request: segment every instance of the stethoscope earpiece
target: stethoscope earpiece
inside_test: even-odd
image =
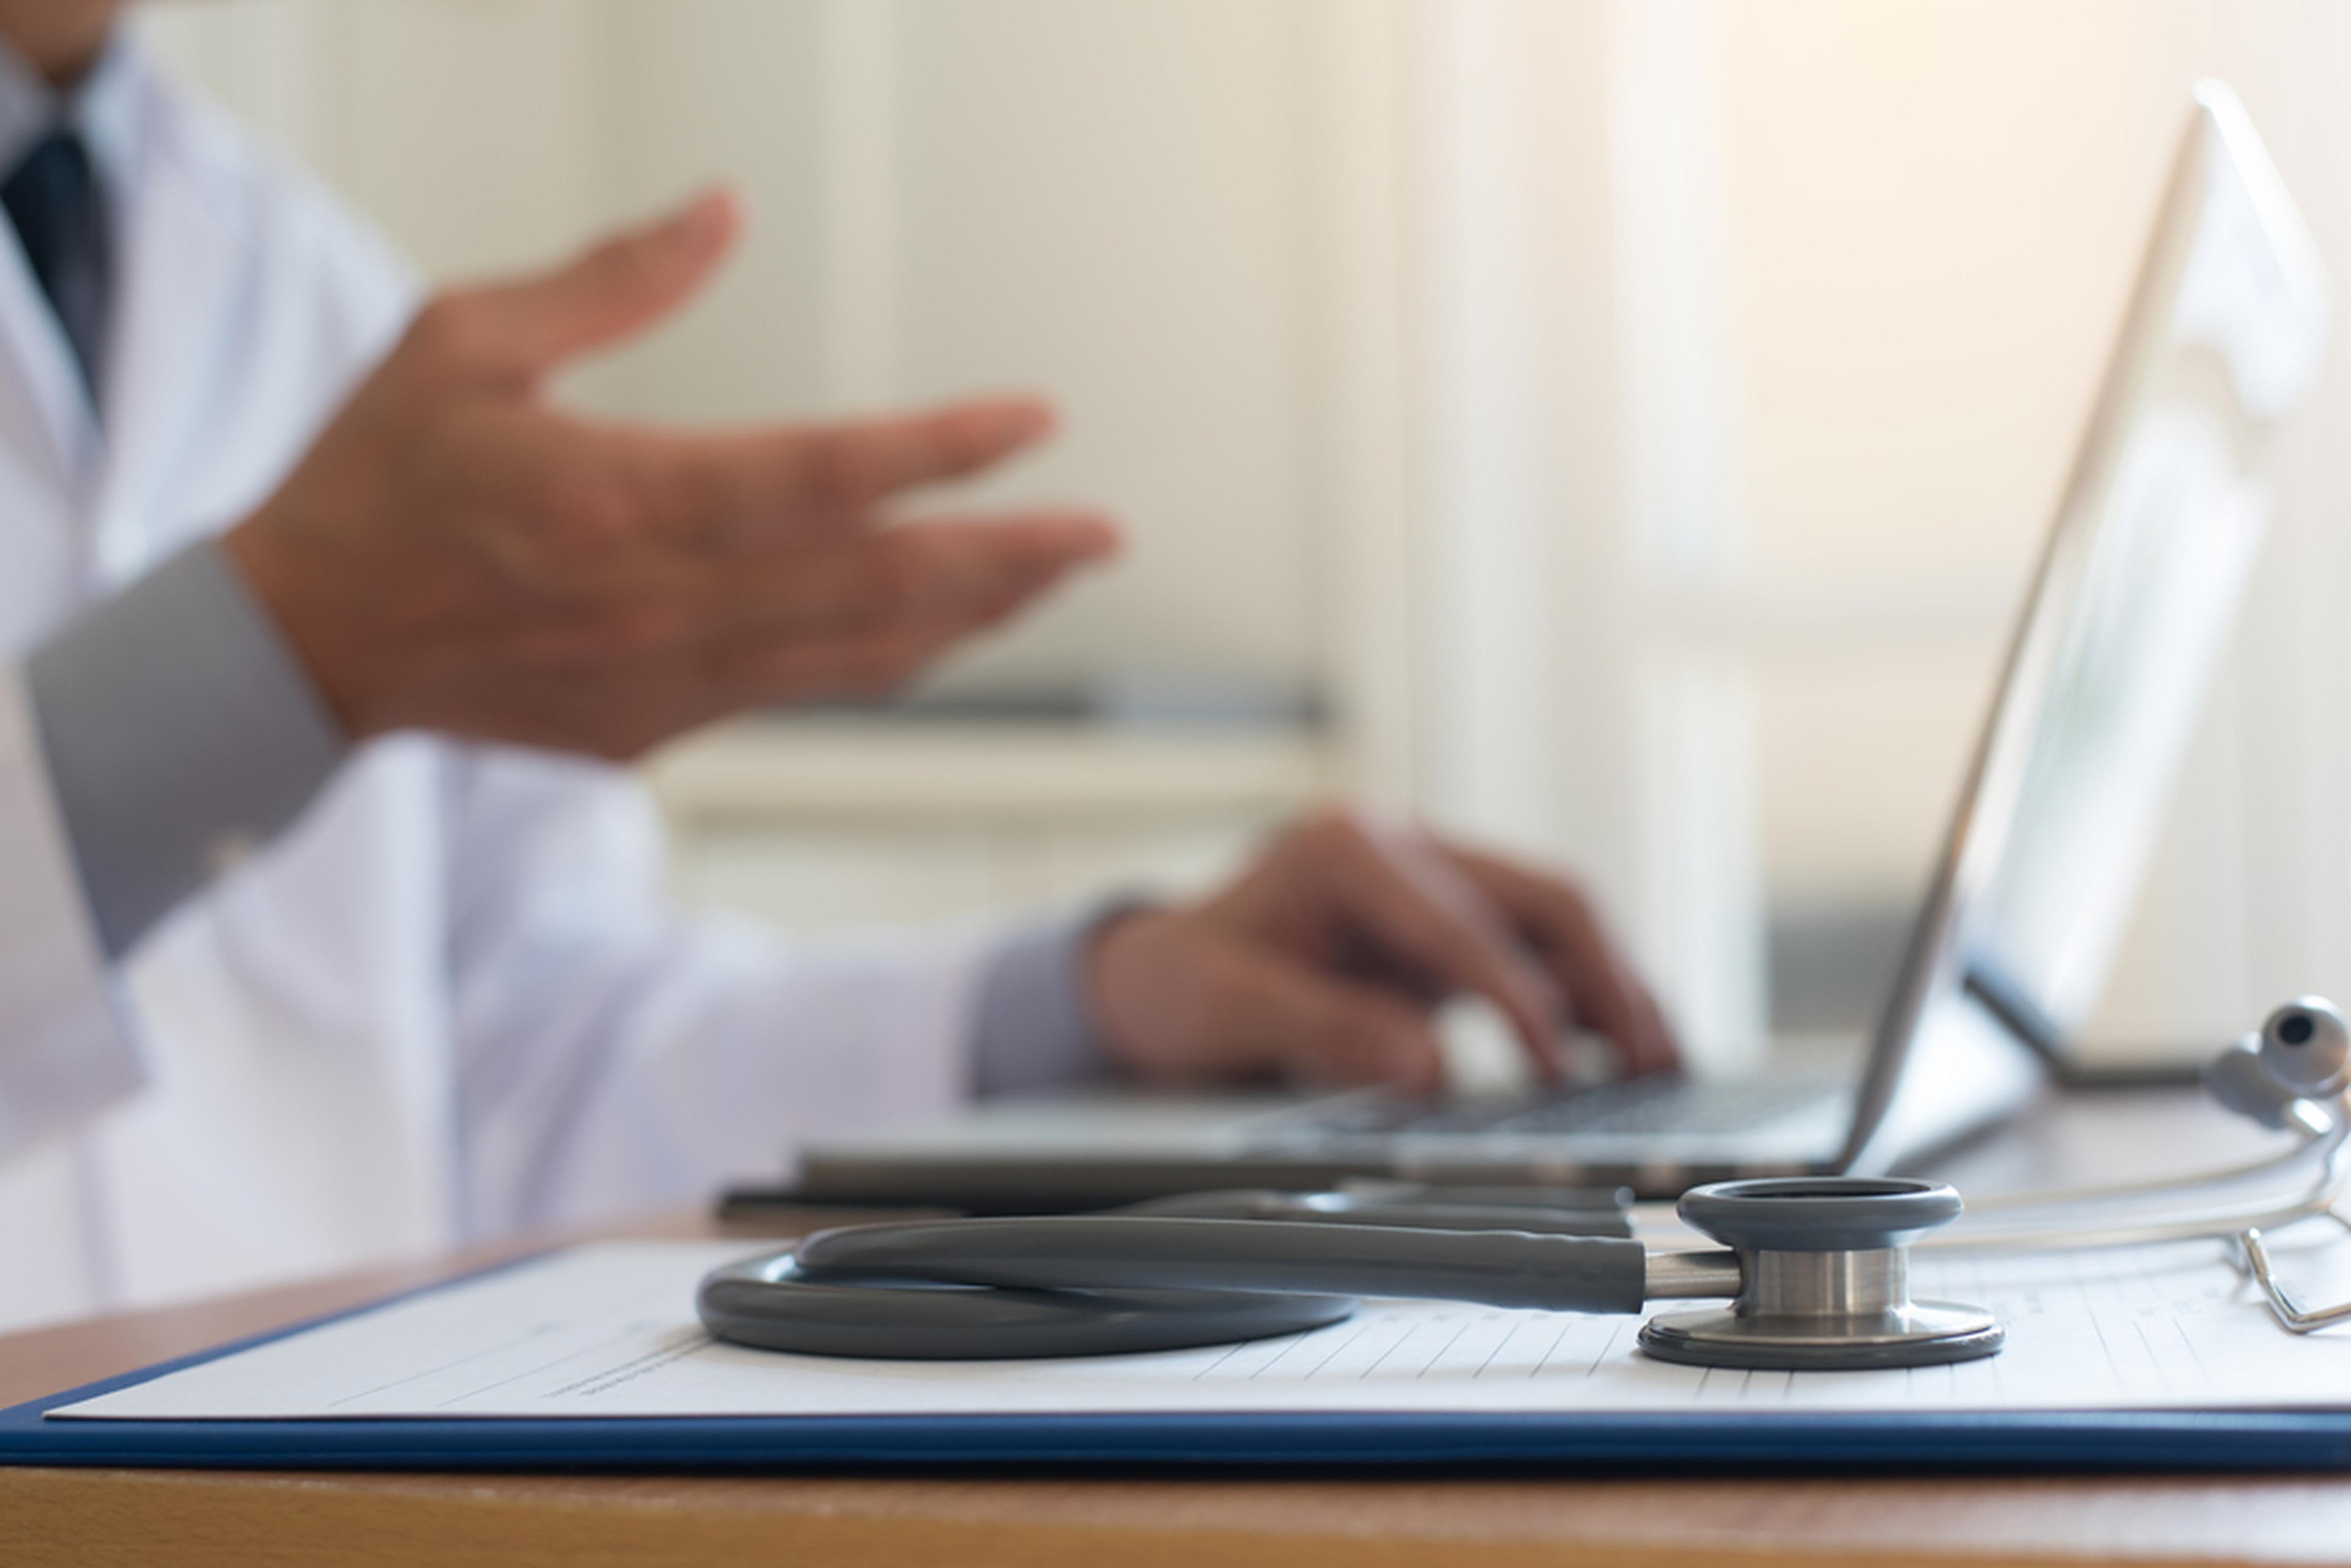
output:
[[[2263,1069],[2297,1097],[2313,1098],[2341,1093],[2351,1067],[2351,1030],[2341,1013],[2324,998],[2304,995],[2275,1009],[2265,1021],[2259,1037],[2259,1055]]]

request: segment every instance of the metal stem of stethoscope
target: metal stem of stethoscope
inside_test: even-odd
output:
[[[1977,1199],[1969,1219],[1920,1244],[1936,1251],[2001,1251],[2111,1248],[2231,1238],[2247,1231],[2270,1230],[2331,1213],[2351,1178],[2351,1114],[2338,1098],[2325,1104],[2302,1103],[2289,1122],[2305,1140],[2291,1150],[2266,1160],[2215,1171],[2203,1176],[2071,1192],[2054,1199],[2039,1195]],[[2184,1207],[2182,1198],[2199,1189],[2218,1194],[2264,1179],[2275,1180],[2306,1168],[2312,1172],[2308,1186],[2294,1194]],[[2136,1218],[2129,1210],[2160,1198],[2168,1210],[2162,1218]]]
[[[2036,1197],[1980,1201],[1976,1212],[1991,1216],[1989,1224],[1954,1228],[1921,1243],[1938,1251],[2078,1249],[2216,1239],[2232,1242],[2237,1265],[2252,1281],[2281,1327],[2303,1335],[2351,1320],[2351,1301],[2304,1308],[2279,1277],[2264,1234],[2321,1217],[2349,1231],[2351,1224],[2337,1207],[2351,1181],[2351,1100],[2340,1094],[2320,1101],[2301,1101],[2285,1109],[2283,1121],[2305,1140],[2285,1155],[2211,1172],[2189,1185],[2224,1191],[2307,1166],[2316,1173],[2305,1191],[2250,1210],[2241,1202],[2136,1223],[2097,1222],[2099,1212],[2161,1197],[2177,1201],[2185,1186],[2177,1178],[2073,1192],[2057,1202]],[[2001,1223],[2002,1211],[2024,1213],[2026,1221]]]
[[[2032,1192],[1978,1196],[1970,1199],[1969,1218],[1954,1229],[1970,1233],[1978,1229],[1977,1220],[2016,1210],[2043,1212],[2177,1196],[2183,1183],[2180,1177],[2173,1176],[2105,1186],[2070,1188],[2060,1195]],[[2316,1146],[2346,1120],[2337,1102],[2317,1103],[2302,1100],[2284,1109],[2282,1119],[2304,1140],[2283,1155],[2273,1154],[2253,1161],[2215,1168],[2193,1178],[2195,1186],[2221,1187],[2271,1177],[2317,1155]]]

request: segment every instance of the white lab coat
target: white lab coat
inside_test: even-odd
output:
[[[369,745],[296,826],[159,928],[112,977],[102,967],[39,760],[17,664],[47,632],[201,532],[231,523],[268,493],[355,379],[394,340],[412,306],[409,281],[381,245],[316,188],[260,161],[226,125],[133,62],[141,76],[137,168],[120,199],[117,308],[102,445],[62,335],[16,247],[0,230],[0,1324],[240,1287],[499,1232],[698,1199],[727,1176],[779,1174],[797,1134],[945,1107],[962,1092],[981,944],[977,933],[818,949],[786,947],[760,931],[684,918],[662,902],[659,829],[638,787],[612,769],[413,735]]]

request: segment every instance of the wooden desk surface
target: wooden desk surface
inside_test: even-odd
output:
[[[0,1563],[561,1563],[573,1568],[627,1563],[986,1565],[1076,1563],[1332,1565],[1544,1564],[2262,1563],[2351,1561],[2351,1478],[1579,1479],[1563,1477],[1332,1479],[829,1477],[741,1479],[273,1474],[0,1469]],[[0,1338],[0,1405],[16,1402],[430,1281],[478,1256]],[[2064,1108],[1949,1167],[1982,1189],[2004,1175],[2035,1182],[2087,1166],[2111,1175],[2193,1147],[2224,1158],[2241,1139],[2175,1097],[2135,1096],[2086,1110]]]

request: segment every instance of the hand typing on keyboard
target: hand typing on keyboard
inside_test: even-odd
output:
[[[1436,1090],[1444,1074],[1434,1010],[1453,995],[1480,996],[1499,1010],[1542,1078],[1558,1076],[1560,1038],[1574,1027],[1604,1036],[1632,1074],[1656,1073],[1677,1063],[1676,1043],[1657,1005],[1582,893],[1568,880],[1451,842],[1428,832],[1331,811],[1290,828],[1233,884],[1197,904],[1137,911],[1108,922],[1090,944],[1086,977],[1094,1019],[1112,1051],[1123,1064],[1151,1078],[1207,1080],[1277,1076],[1326,1082],[1391,1082],[1418,1093]]]

